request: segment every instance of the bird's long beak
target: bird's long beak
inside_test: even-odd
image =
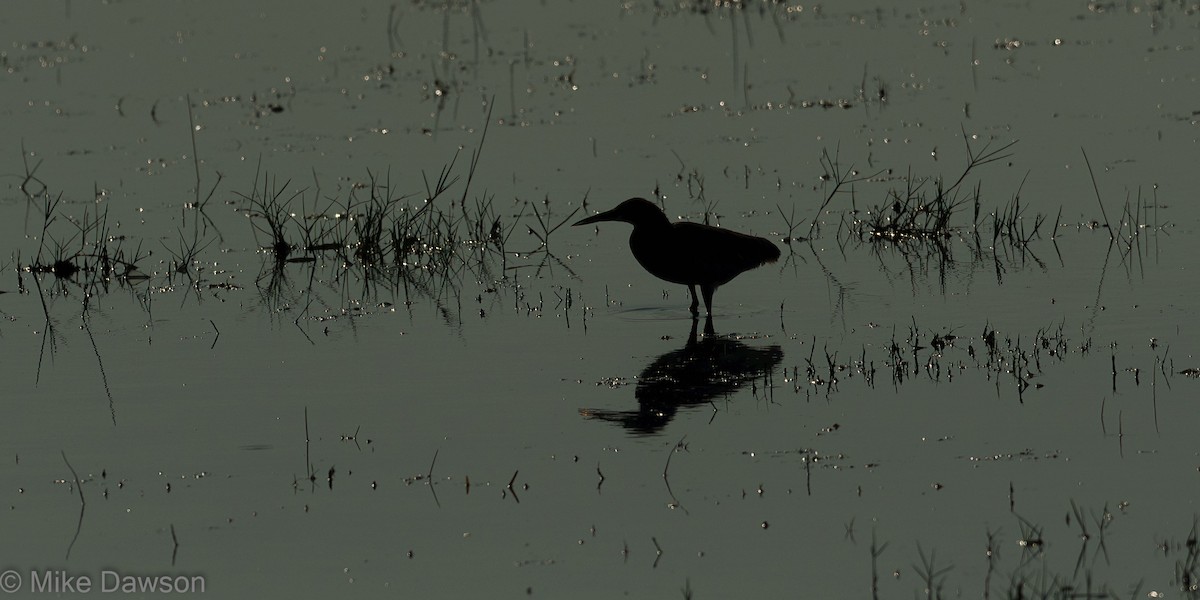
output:
[[[612,209],[602,212],[598,212],[594,215],[577,221],[570,227],[577,227],[586,224],[598,223],[601,221],[622,221],[629,222],[628,218],[618,212],[621,206],[617,204],[617,208]]]
[[[574,223],[572,226],[580,226],[603,221],[612,221],[619,220],[613,217],[614,210],[609,210],[580,220]]]

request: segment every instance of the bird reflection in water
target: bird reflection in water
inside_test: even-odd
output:
[[[581,409],[583,417],[606,421],[623,426],[636,435],[649,435],[659,433],[670,421],[681,407],[696,406],[710,403],[714,399],[733,394],[740,387],[761,377],[766,381],[782,360],[783,352],[778,346],[755,348],[728,337],[709,335],[697,338],[697,320],[693,319],[689,336],[684,347],[661,355],[644,369],[638,379],[634,394],[638,404],[636,410]]]

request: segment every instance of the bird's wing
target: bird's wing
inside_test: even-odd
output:
[[[779,249],[768,240],[728,230],[695,223],[677,223],[675,228],[679,241],[678,246],[693,249],[690,262],[694,263],[694,269],[707,273],[705,278],[718,285],[727,282],[742,272],[776,260],[780,255]]]

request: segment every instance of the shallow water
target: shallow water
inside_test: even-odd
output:
[[[1197,223],[1196,36],[1200,7],[1187,4],[816,6],[622,3],[413,3],[374,6],[28,2],[2,16],[6,150],[0,224],[9,252],[0,286],[0,365],[8,385],[0,535],[14,543],[5,564],[30,596],[33,573],[198,576],[219,597],[371,596],[712,597],[1064,596],[1076,594],[1195,596],[1196,446],[1193,236]],[[626,224],[568,227],[582,216],[656,191],[670,215],[769,237],[784,250],[780,262],[746,273],[717,292],[713,336],[692,335],[687,290],[652,279],[628,254]],[[399,267],[373,263],[355,247],[302,249],[304,236],[359,240],[374,198],[398,198],[387,219],[435,215]],[[912,197],[914,211],[964,173],[968,151],[1004,157],[967,170],[946,235],[876,239],[864,225]],[[293,250],[277,263],[265,214],[274,205]],[[445,167],[449,190],[416,213]],[[821,176],[836,166],[849,181],[836,192]],[[82,272],[45,272],[66,257]],[[88,270],[119,255],[117,273]]]

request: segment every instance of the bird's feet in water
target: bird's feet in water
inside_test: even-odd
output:
[[[697,330],[699,322],[698,317],[694,317],[692,320],[689,337],[687,342],[689,346],[694,346],[697,341]],[[703,332],[706,337],[712,337],[716,335],[713,325],[711,315],[706,317]]]
[[[715,285],[701,284],[701,292],[704,298],[706,311],[706,316],[711,320],[712,312],[712,297],[716,287]],[[690,306],[690,310],[693,318],[698,318],[699,314],[699,295],[697,294],[695,285],[688,286],[692,301]]]
[[[691,331],[688,332],[688,346],[692,347],[696,346],[697,337],[696,334],[696,329],[700,327],[700,318],[695,317],[691,319]],[[704,317],[704,337],[715,337],[717,332],[713,330],[713,317]]]

